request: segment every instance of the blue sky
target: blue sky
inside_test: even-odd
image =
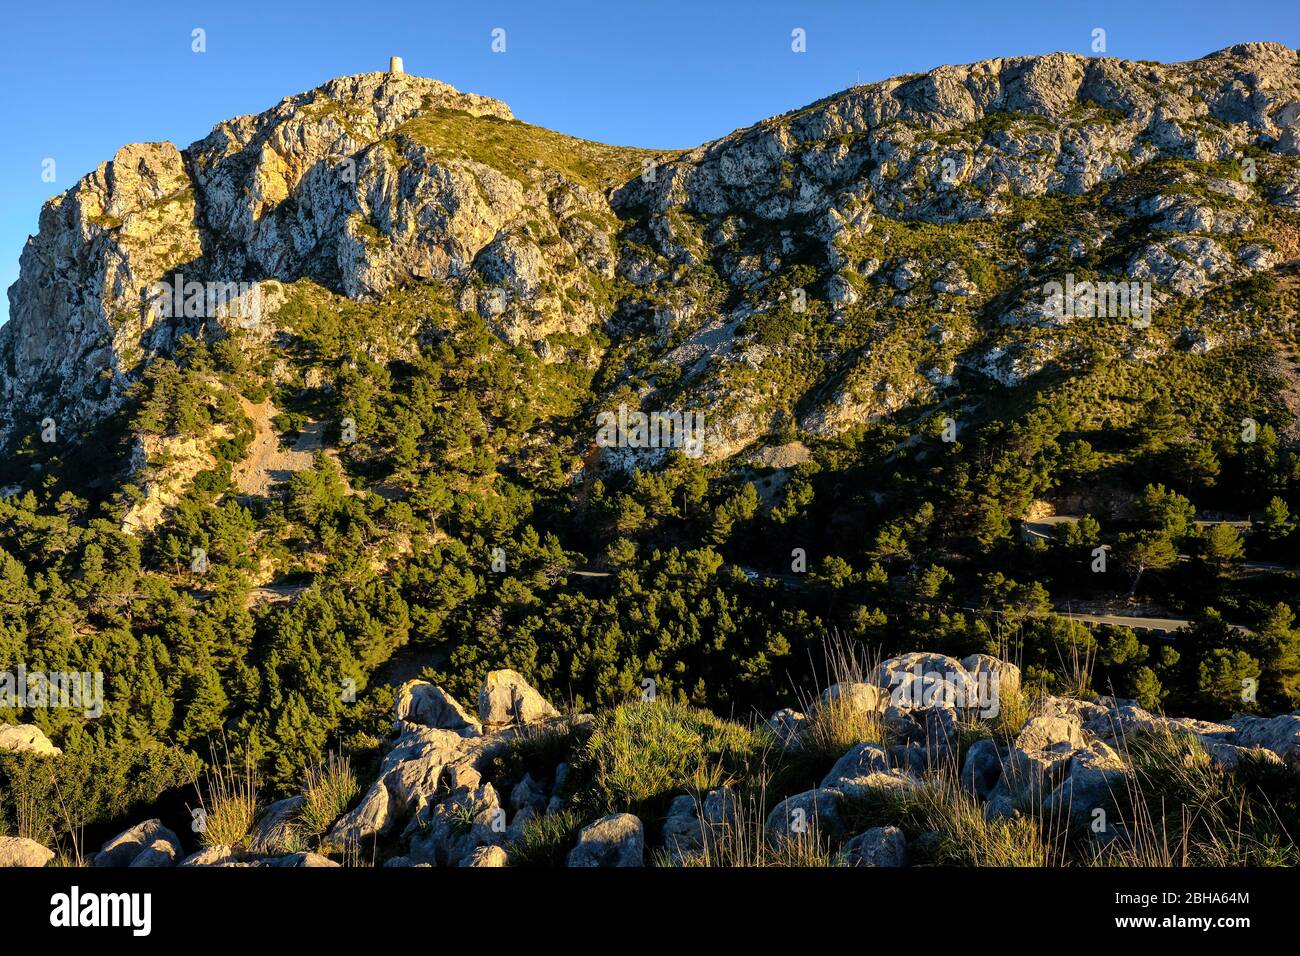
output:
[[[967,2],[855,0],[584,0],[360,2],[261,0],[75,2],[7,0],[0,33],[0,119],[7,136],[0,153],[0,290],[17,279],[20,252],[45,200],[69,187],[127,142],[168,140],[187,146],[224,118],[259,111],[337,75],[385,69],[390,53],[404,56],[407,71],[507,101],[519,118],[578,136],[621,144],[668,148],[693,145],[851,85],[950,63],[1063,50],[1089,54],[1093,28],[1106,29],[1107,56],[1165,61],[1190,59],[1243,40],[1273,40],[1300,47],[1296,0],[1199,0]],[[807,53],[791,53],[791,30],[806,30]],[[206,30],[207,52],[191,52],[193,29]],[[506,52],[491,52],[492,29],[506,30]],[[41,181],[46,158],[56,160],[56,182]],[[0,297],[0,323],[8,317],[8,297]]]

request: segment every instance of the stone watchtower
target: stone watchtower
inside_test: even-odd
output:
[[[400,75],[404,73],[403,59],[399,56],[391,56],[388,73],[392,75]]]

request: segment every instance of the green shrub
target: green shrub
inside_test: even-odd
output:
[[[583,819],[572,809],[535,817],[526,823],[519,838],[507,848],[511,865],[517,867],[552,868],[564,866],[570,849],[575,845],[579,831],[583,825]]]
[[[767,742],[765,735],[700,710],[664,701],[624,704],[599,718],[589,740],[579,753],[573,767],[585,807],[599,813],[632,812],[645,817],[662,811],[673,796],[685,791],[704,792],[724,784],[756,765]]]

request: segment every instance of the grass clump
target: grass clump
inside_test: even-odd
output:
[[[256,819],[258,783],[252,763],[246,755],[238,766],[227,750],[224,760],[206,773],[203,787],[196,785],[203,814],[199,840],[204,847],[222,846],[237,847],[245,843]]]
[[[308,766],[302,794],[303,801],[298,813],[298,821],[305,836],[316,836],[325,832],[328,827],[344,813],[359,791],[359,785],[348,758],[337,754],[330,754],[325,763]]]
[[[526,868],[559,868],[565,866],[568,852],[577,842],[578,834],[584,823],[582,816],[571,808],[557,812],[531,818],[524,826],[520,835],[507,849],[511,866]]]
[[[573,771],[584,808],[600,814],[627,811],[646,818],[660,815],[673,796],[684,791],[702,793],[744,776],[759,761],[768,741],[765,734],[686,705],[662,701],[623,704],[597,720],[588,740],[575,757]]]

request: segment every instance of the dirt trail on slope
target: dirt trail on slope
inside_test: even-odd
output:
[[[292,448],[283,448],[271,420],[280,413],[269,398],[256,405],[240,395],[240,402],[244,412],[254,423],[256,434],[245,459],[234,466],[232,478],[241,495],[267,497],[276,484],[287,481],[293,473],[311,467],[314,454],[322,448],[323,423],[310,423],[302,432]]]

